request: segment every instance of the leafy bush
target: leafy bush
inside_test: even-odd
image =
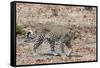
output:
[[[16,34],[24,34],[26,32],[24,31],[22,26],[16,25]]]

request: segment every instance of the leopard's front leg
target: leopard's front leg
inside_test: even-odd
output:
[[[40,41],[36,41],[33,45],[33,57],[37,55],[39,54],[36,52],[36,50],[41,44],[42,44],[43,40],[42,41],[38,40]]]

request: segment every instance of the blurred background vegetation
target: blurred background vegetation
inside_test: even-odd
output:
[[[16,28],[16,33],[17,35],[21,35],[25,34],[24,28],[21,26],[20,27],[17,23]]]

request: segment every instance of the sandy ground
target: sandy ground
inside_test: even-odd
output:
[[[81,37],[76,39],[77,40],[72,40],[71,45],[72,43],[73,52],[74,52],[78,55],[74,56],[58,56],[42,55],[38,55],[34,57],[32,55],[33,48],[32,46],[32,42],[27,43],[22,41],[24,41],[24,39],[23,35],[17,35],[16,48],[16,64],[19,65],[36,64],[42,64],[55,63],[72,62],[89,61],[95,61],[96,59],[96,9],[94,6],[92,11],[86,10],[85,11],[84,7],[72,6],[65,6],[51,5],[29,4],[25,4],[19,3],[21,4],[17,4],[16,8],[17,14],[17,24],[20,25],[26,30],[30,28],[33,29],[31,30],[37,29],[37,30],[42,28],[45,27],[51,30],[52,31],[59,33],[67,32],[71,27],[74,31],[75,29],[78,30],[80,33]],[[50,51],[50,47],[49,44],[44,42],[37,50],[38,53],[42,53]],[[56,44],[55,49],[58,52],[60,52],[60,48],[58,44],[57,46]],[[67,47],[66,46],[65,51],[67,51]],[[54,12],[53,9],[56,9]],[[57,15],[54,14],[56,13]]]

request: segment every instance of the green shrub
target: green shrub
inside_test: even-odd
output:
[[[22,26],[16,25],[16,34],[24,34],[26,32],[24,31]]]

